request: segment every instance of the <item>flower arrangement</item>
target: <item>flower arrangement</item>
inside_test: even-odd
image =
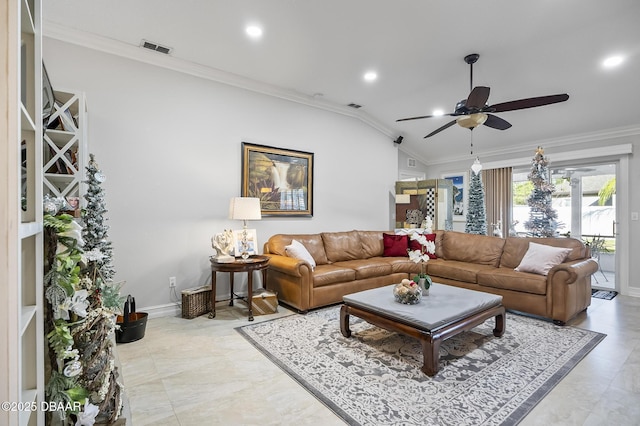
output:
[[[416,283],[420,279],[426,279],[425,284],[425,289],[429,288],[431,281],[425,271],[425,265],[430,258],[429,254],[435,254],[435,242],[431,241],[428,241],[425,235],[417,232],[413,232],[410,237],[411,240],[417,241],[420,245],[420,249],[416,249],[414,250],[408,249],[408,253],[409,257],[413,262],[421,264],[421,272],[413,278]],[[432,233],[432,220],[428,215],[424,221],[424,233],[428,234]]]
[[[420,286],[413,281],[408,279],[403,279],[401,283],[394,286],[393,292],[395,300],[400,303],[405,304],[416,304],[420,302],[422,295],[422,290]]]

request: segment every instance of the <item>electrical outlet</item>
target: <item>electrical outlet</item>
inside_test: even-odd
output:
[[[169,287],[171,288],[175,288],[176,286],[176,277],[169,277]]]

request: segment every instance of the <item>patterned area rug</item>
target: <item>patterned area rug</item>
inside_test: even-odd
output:
[[[592,297],[602,299],[608,300],[612,300],[618,293],[615,291],[597,290],[593,289],[592,292]]]
[[[342,337],[339,325],[339,307],[332,307],[301,315],[293,315],[261,323],[239,327],[237,331],[350,425],[515,425],[592,349],[603,339],[606,335],[571,327],[559,327],[552,323],[507,313],[506,332],[502,339],[492,336],[494,320],[489,320],[472,330],[446,340],[441,347],[440,371],[432,379],[421,372],[422,360],[421,346],[417,340],[384,330],[351,316],[352,338]]]

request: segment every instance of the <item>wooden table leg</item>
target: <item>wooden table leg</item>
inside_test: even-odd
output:
[[[234,306],[234,272],[230,272],[230,299],[229,306]]]
[[[351,335],[351,331],[349,326],[350,316],[348,311],[348,307],[346,305],[342,305],[341,307],[340,314],[340,326],[341,332],[343,336],[349,338]]]
[[[211,310],[209,314],[208,318],[212,319],[215,318],[216,314],[216,304],[215,306],[216,298],[216,278],[217,272],[213,271],[212,270],[211,287]]]
[[[430,336],[421,340],[423,352],[423,364],[422,371],[428,376],[432,377],[438,372],[439,368],[439,350],[441,339],[437,339],[433,340]]]
[[[506,329],[506,324],[505,317],[506,313],[504,311],[500,314],[495,316],[495,327],[493,331],[493,335],[496,337],[502,337]]]
[[[247,298],[249,321],[253,321],[254,319],[252,309],[252,304],[253,282],[253,270],[249,270],[251,271],[248,271],[248,289]]]
[[[267,271],[269,271],[265,268],[263,269],[262,270],[262,285],[265,290],[267,289]]]

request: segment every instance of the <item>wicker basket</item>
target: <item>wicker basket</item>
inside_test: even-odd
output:
[[[182,318],[192,319],[211,311],[211,286],[205,286],[196,288],[188,289],[182,291]]]

